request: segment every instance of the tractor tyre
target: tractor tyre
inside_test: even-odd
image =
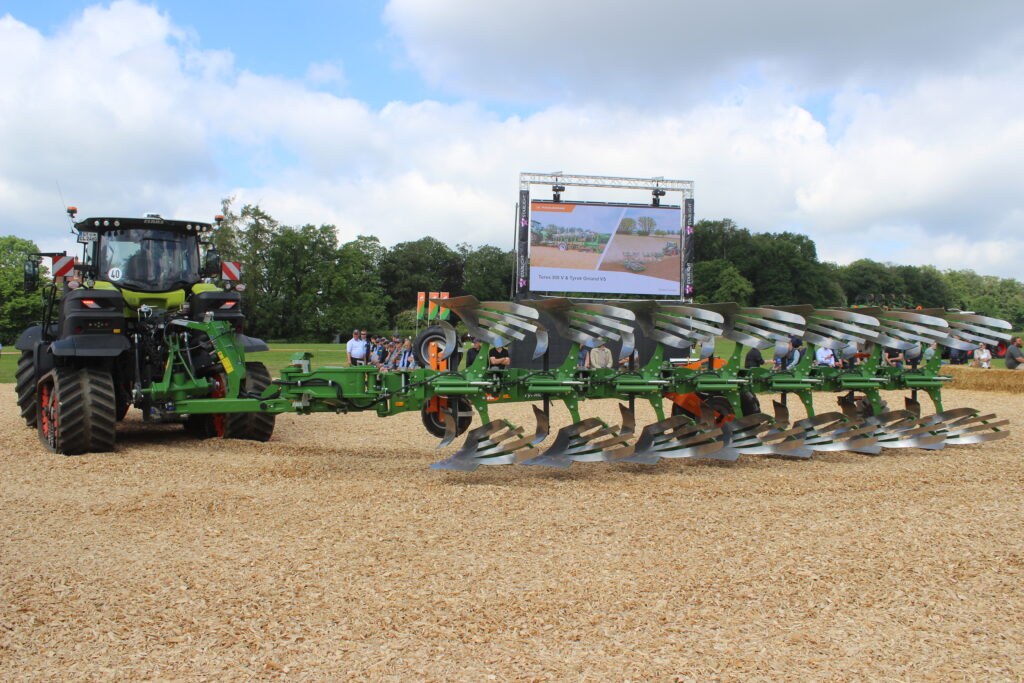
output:
[[[445,350],[447,342],[444,328],[440,326],[431,326],[420,332],[413,343],[413,354],[418,366],[422,368],[430,368],[430,346],[432,342],[436,343],[439,352]],[[448,359],[448,367],[453,370],[458,369],[461,358],[461,353],[457,348]]]
[[[217,431],[214,425],[213,416],[208,414],[198,414],[196,415],[188,415],[185,419],[183,423],[184,428],[187,435],[196,439],[208,439],[217,436]]]
[[[275,426],[276,414],[263,412],[254,412],[250,413],[230,413],[225,415],[224,438],[245,439],[266,442],[271,438]],[[240,393],[258,396],[271,384],[272,378],[265,365],[259,362],[246,362],[246,373],[241,383]]]
[[[28,427],[35,428],[37,423],[37,407],[35,367],[34,353],[30,351],[23,351],[17,363],[16,378],[16,385],[17,403],[19,407],[21,416],[25,421]]]
[[[104,452],[113,451],[116,437],[116,402],[114,385],[110,372],[96,368],[70,368],[58,367],[45,375],[39,382],[37,401],[37,426],[41,442],[52,452],[67,455],[76,455],[88,452]]]
[[[439,412],[429,412],[425,406],[421,411],[421,418],[424,426],[430,434],[438,438],[443,438],[446,432],[444,423]],[[472,406],[469,400],[463,396],[458,399],[458,405],[459,417],[457,421],[457,435],[460,435],[467,430],[472,422],[473,417]]]
[[[744,416],[749,416],[749,415],[761,412],[760,403],[757,397],[753,392],[746,390],[740,392],[741,408]]]

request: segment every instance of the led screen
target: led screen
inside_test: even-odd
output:
[[[681,210],[677,207],[657,207],[645,205],[580,204],[533,200],[531,204],[530,227],[530,289],[534,291],[575,292],[602,294],[639,294],[673,297],[680,296],[681,234]]]

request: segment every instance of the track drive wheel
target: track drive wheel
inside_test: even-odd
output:
[[[264,442],[271,438],[275,426],[276,414],[260,412],[250,413],[230,413],[225,415],[224,438],[246,439]],[[265,365],[259,362],[246,362],[246,373],[241,383],[240,393],[258,396],[271,384],[272,377]]]
[[[443,438],[446,434],[445,425],[440,411],[435,409],[431,412],[432,405],[427,404],[421,411],[421,418],[424,426],[430,434],[438,438]],[[464,433],[472,423],[473,411],[470,401],[464,397],[460,397],[457,402],[459,417],[457,421],[457,435]],[[438,397],[438,401],[452,401],[452,399],[445,399]]]
[[[95,368],[67,368],[57,367],[42,377],[38,385],[37,398],[37,426],[41,442],[52,452],[67,455],[76,455],[88,452],[100,452],[113,451],[115,442],[116,408],[115,390],[111,375],[108,371]]]
[[[21,416],[25,421],[28,427],[36,428],[37,412],[37,389],[36,385],[34,352],[30,351],[23,351],[17,363],[16,378],[16,385],[17,403],[19,407]]]

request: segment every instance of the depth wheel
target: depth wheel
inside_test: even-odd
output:
[[[710,409],[716,413],[715,418],[715,425],[719,426],[736,418],[731,404],[725,396],[719,395],[711,395],[703,397],[703,401],[707,404]],[[673,403],[672,410],[672,416],[684,414],[699,422],[701,417],[692,411]]]
[[[431,326],[419,333],[413,344],[413,354],[418,365],[422,368],[430,368],[430,343],[436,343],[439,355],[445,350],[449,341],[444,327],[438,326]],[[462,354],[456,349],[447,360],[449,369],[458,369]]]
[[[250,413],[230,413],[225,415],[224,438],[245,439],[266,442],[271,438],[275,427],[276,414],[260,412]],[[246,362],[246,375],[241,382],[240,393],[260,396],[271,383],[272,378],[265,365],[259,362]]]
[[[28,427],[36,428],[37,420],[37,386],[34,353],[30,351],[23,351],[17,363],[16,378],[16,385],[17,403],[19,407],[21,416],[25,421]]]
[[[421,410],[421,418],[424,426],[430,434],[438,438],[443,438],[446,433],[445,426],[440,411],[428,412],[428,405]],[[472,422],[473,415],[471,402],[464,397],[460,397],[457,402],[459,417],[456,424],[457,428],[457,435],[460,435],[467,430]]]
[[[115,442],[116,403],[114,386],[110,372],[94,368],[55,368],[41,379],[38,385],[37,404],[37,426],[41,442],[52,452],[67,455],[77,455],[82,453],[113,451]]]

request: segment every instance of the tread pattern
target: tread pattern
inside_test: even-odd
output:
[[[21,416],[25,421],[27,426],[32,428],[36,427],[37,412],[36,383],[34,353],[30,351],[23,351],[17,363],[16,378],[16,385],[17,403],[19,407]]]
[[[116,438],[116,398],[111,373],[97,368],[68,368],[58,367],[48,374],[56,399],[56,410],[57,424],[53,438],[48,440],[43,433],[40,420],[40,438],[46,446],[55,452],[67,455],[76,455],[88,452],[105,452],[114,450]]]
[[[252,413],[232,413],[226,415],[224,438],[245,439],[266,442],[271,438],[275,425],[276,415],[262,412]],[[270,385],[272,378],[265,365],[259,362],[246,362],[246,375],[242,382],[241,389],[243,393],[259,395]]]

